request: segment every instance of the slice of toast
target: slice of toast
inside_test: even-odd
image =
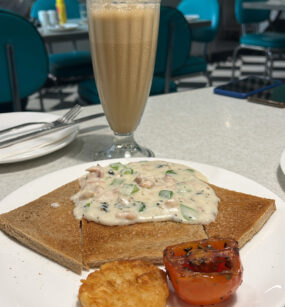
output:
[[[77,181],[65,185],[43,196],[38,199],[7,213],[0,215],[0,227],[4,232],[13,237],[26,246],[68,268],[77,273],[81,273],[82,267],[82,258],[80,236],[80,221],[75,219],[73,213],[74,204],[70,199],[70,195],[73,195],[79,188]]]
[[[162,263],[162,251],[168,245],[215,236],[224,237],[230,237],[236,239],[241,247],[257,233],[276,208],[274,200],[271,200],[212,186],[220,200],[219,205],[219,211],[216,221],[208,225],[194,225],[171,222],[161,222],[137,224],[124,226],[106,226],[82,220],[82,233],[80,238],[80,221],[76,220],[73,214],[73,203],[69,198],[79,190],[77,180],[65,185],[46,195],[24,206],[7,213],[0,215],[0,229],[20,241],[20,242],[77,273],[81,272],[82,266],[94,267],[111,260],[132,259],[145,259],[157,264]],[[59,203],[60,207],[52,207],[52,203]]]
[[[220,199],[218,215],[215,221],[209,224],[204,226],[206,232],[209,237],[228,237],[233,238],[238,241],[240,248],[254,236],[262,227],[276,209],[275,201],[271,199],[262,198],[246,194],[225,189],[212,185],[211,186]]]
[[[202,225],[190,225],[172,222],[156,222],[135,224],[123,226],[106,226],[84,220],[82,222],[82,240],[83,260],[84,264],[90,267],[95,267],[106,262],[116,260],[130,259],[134,260],[143,259],[156,264],[162,264],[162,253],[165,247],[181,242],[203,239],[207,237]]]
[[[266,199],[246,194],[228,190],[211,185],[217,195],[220,199],[218,215],[216,221],[208,225],[199,225],[183,224],[172,222],[161,222],[136,224],[125,226],[115,226],[113,227],[101,225],[83,220],[82,226],[83,250],[83,261],[86,266],[94,267],[108,261],[127,259],[144,259],[157,264],[162,264],[162,252],[165,247],[178,243],[212,237],[222,237],[233,238],[238,241],[240,248],[257,233],[275,210],[275,201],[270,199]]]

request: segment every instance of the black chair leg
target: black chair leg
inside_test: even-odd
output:
[[[266,51],[266,55],[265,70],[265,76],[269,78],[270,79],[272,79],[273,63],[273,56],[272,51],[269,47]]]
[[[235,66],[239,50],[241,49],[241,47],[239,44],[234,50],[232,58],[232,76],[231,80],[234,81],[235,77]]]
[[[207,79],[207,86],[210,87],[212,86],[212,80],[209,72],[207,70],[204,74]]]
[[[205,43],[204,45],[203,52],[203,56],[207,62],[208,60],[209,62],[208,49],[208,43]]]
[[[40,88],[39,92],[39,96],[40,106],[41,111],[44,112],[45,110],[43,100],[42,90]]]
[[[175,26],[174,22],[171,22],[168,27],[168,44],[167,49],[168,47],[167,54],[166,62],[165,81],[165,87],[164,92],[167,93],[169,92],[171,79],[172,60],[173,49],[174,45],[174,38]]]
[[[15,57],[14,52],[14,48],[12,44],[7,44],[6,47],[6,53],[8,64],[8,68],[10,81],[11,93],[13,107],[13,111],[22,111],[22,107],[20,97],[18,82],[16,67]]]

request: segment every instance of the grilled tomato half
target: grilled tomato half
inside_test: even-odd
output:
[[[230,239],[222,239],[212,238],[209,239],[184,243],[167,247],[164,251],[163,256],[164,264],[172,284],[178,295],[182,299],[186,302],[191,304],[198,305],[216,304],[225,300],[235,293],[242,281],[242,274],[243,270],[239,255],[238,243],[234,240]]]

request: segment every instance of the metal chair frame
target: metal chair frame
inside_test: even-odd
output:
[[[14,54],[14,46],[11,44],[6,44],[6,52],[8,65],[8,69],[10,84],[11,90],[12,104],[13,110],[14,112],[18,112],[23,111],[19,91],[18,79]],[[40,88],[39,92],[39,96],[41,111],[44,111],[44,107],[42,94]]]
[[[8,70],[10,83],[13,111],[22,111],[22,108],[20,98],[18,82],[18,78],[17,76],[15,59],[14,54],[14,48],[12,44],[6,44],[6,52],[8,64]]]
[[[232,57],[232,75],[231,80],[233,81],[235,78],[235,65],[238,55],[239,51],[242,49],[247,49],[251,50],[260,51],[264,53],[266,57],[264,75],[265,78],[272,79],[273,65],[274,58],[273,53],[278,53],[279,51],[283,49],[277,48],[270,48],[259,46],[240,44],[234,49]],[[246,27],[245,23],[241,25],[242,32],[242,36],[247,34]],[[253,25],[257,30],[257,25],[255,24],[250,24]]]
[[[266,56],[265,66],[264,77],[269,78],[267,79],[272,79],[273,63],[273,52],[275,52],[275,50],[281,50],[279,49],[267,48],[263,47],[240,44],[234,49],[232,59],[232,82],[235,78],[235,64],[238,56],[238,52],[242,49],[246,49],[264,52]]]

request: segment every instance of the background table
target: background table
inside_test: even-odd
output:
[[[54,42],[70,41],[75,40],[84,39],[88,39],[88,24],[83,22],[82,23],[80,19],[71,19],[67,21],[67,23],[71,23],[78,24],[78,28],[73,30],[66,31],[53,31],[46,29],[45,31],[43,28],[39,28],[39,31],[41,35],[44,39],[46,43],[50,44]],[[197,19],[193,20],[187,20],[188,24],[192,28],[204,27],[212,25],[210,20]]]
[[[276,10],[280,10],[285,11],[285,1],[283,0],[269,0],[271,1],[261,2],[263,1],[257,2],[243,2],[243,6],[244,8],[253,9],[263,9]]]
[[[78,28],[73,30],[57,31],[48,30],[48,29],[39,28],[39,31],[41,35],[44,39],[46,43],[49,43],[67,41],[84,39],[88,39],[88,27],[87,23],[83,22],[82,23],[80,19],[72,19],[67,21],[67,23],[71,23],[79,25],[78,26]]]
[[[138,142],[152,149],[158,158],[172,158],[196,161],[227,169],[252,179],[266,187],[285,200],[285,177],[280,168],[279,163],[281,155],[285,147],[285,110],[267,106],[260,105],[237,99],[212,94],[213,88],[204,89],[151,97],[149,100],[140,125],[135,135]],[[43,175],[63,168],[93,160],[92,152],[106,148],[112,140],[112,133],[108,126],[105,117],[81,124],[80,133],[75,141],[65,148],[47,156],[24,162],[7,165],[0,165],[0,199],[26,183]],[[102,111],[101,105],[86,106],[81,115],[83,116]],[[61,115],[64,111],[56,112]]]

